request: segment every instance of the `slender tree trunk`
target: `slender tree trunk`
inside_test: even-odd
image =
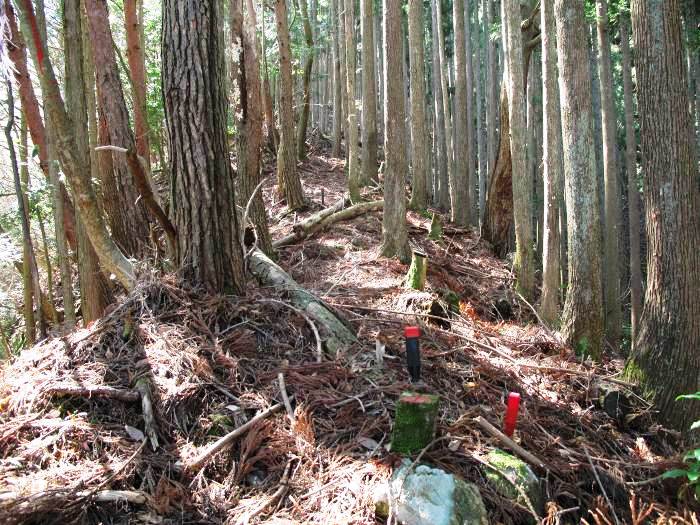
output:
[[[527,172],[527,127],[524,83],[522,39],[520,30],[521,20],[519,0],[503,0],[507,3],[505,9],[506,18],[504,28],[507,34],[507,62],[508,108],[510,128],[510,143],[512,171],[513,203],[516,243],[516,251],[514,266],[518,289],[526,299],[533,300],[535,291],[535,268],[532,226],[532,184]]]
[[[306,134],[308,125],[311,95],[311,83],[312,71],[314,63],[314,41],[312,29],[308,14],[306,0],[298,0],[300,8],[304,32],[304,36],[306,45],[306,55],[304,63],[303,84],[303,100],[302,107],[299,118],[297,142],[297,155],[300,160],[306,158]]]
[[[596,0],[598,51],[598,60],[600,72],[600,81],[605,197],[604,201],[605,231],[604,238],[605,270],[604,277],[606,333],[607,341],[615,348],[619,344],[621,326],[619,248],[619,225],[620,221],[619,204],[619,195],[616,150],[616,133],[617,121],[613,97],[613,85],[607,0]]]
[[[406,208],[404,186],[404,178],[408,168],[404,154],[405,124],[401,61],[387,58],[399,56],[402,48],[401,7],[400,0],[385,0],[383,8],[384,33],[383,37],[385,62],[384,67],[385,90],[384,123],[386,135],[385,146],[386,165],[384,185],[384,209],[382,229],[382,245],[380,249],[382,256],[395,257],[407,264],[411,256],[408,241],[406,221]]]
[[[57,151],[67,178],[76,195],[77,205],[90,239],[99,257],[103,267],[112,274],[128,291],[135,286],[135,279],[132,265],[113,241],[105,225],[90,178],[88,168],[79,154],[69,116],[66,112],[52,65],[45,44],[39,35],[37,22],[31,3],[26,0],[20,2],[21,20],[24,34],[32,37],[32,51],[42,88],[44,106],[48,111],[49,117],[56,129]]]
[[[423,0],[410,0],[408,8],[408,31],[410,58],[410,91],[411,112],[412,182],[412,191],[410,205],[414,210],[425,210],[428,204],[427,193],[428,169],[428,152],[426,140],[427,133],[425,107],[426,99],[425,95],[424,44]]]
[[[280,125],[280,142],[277,157],[277,181],[279,193],[283,195],[290,210],[302,209],[305,205],[304,194],[296,167],[296,153],[294,132],[293,87],[290,41],[287,19],[287,9],[285,0],[275,0],[275,12],[279,50],[280,70],[280,103],[279,107]]]
[[[360,0],[361,24],[362,54],[362,151],[361,165],[363,183],[376,182],[378,178],[377,109],[377,93],[375,67],[374,14],[373,0]]]
[[[474,83],[474,72],[472,50],[471,5],[467,0],[466,9],[462,10],[460,17],[464,24],[464,35],[466,79],[466,104],[467,146],[466,155],[468,182],[467,194],[469,209],[469,220],[471,224],[478,225],[478,202],[477,198],[478,176],[476,170],[478,166],[475,123]]]
[[[247,11],[245,18],[242,9],[242,0],[231,0],[229,8],[233,41],[233,49],[240,51],[234,56],[233,83],[240,98],[236,102],[235,118],[237,123],[238,191],[241,207],[245,208],[252,196],[252,200],[248,217],[255,229],[259,247],[268,257],[273,255],[272,243],[268,227],[268,218],[260,189],[253,195],[260,182],[263,113],[262,115],[260,71],[256,50],[256,17],[252,0],[247,0]],[[242,224],[244,230],[248,224]]]
[[[601,236],[593,136],[593,116],[591,112],[591,80],[586,39],[586,25],[583,4],[578,0],[555,0],[555,12],[560,80],[566,204],[567,208],[569,265],[567,295],[563,313],[562,332],[568,344],[579,352],[599,359],[602,351],[604,325],[601,272]]]
[[[348,186],[351,200],[354,204],[360,200],[361,172],[358,162],[358,108],[355,91],[356,63],[356,46],[354,36],[355,17],[354,12],[354,0],[345,0],[345,11],[344,15],[345,27],[346,90],[347,104],[347,127],[348,131],[346,139],[347,172]]]
[[[490,34],[491,27],[494,22],[494,4],[496,0],[483,0],[486,16],[487,63],[486,97],[487,145],[487,156],[488,160],[487,171],[489,175],[494,172],[497,148],[497,117],[498,89],[496,84],[497,62],[496,43],[491,39]]]
[[[47,180],[49,179],[46,137],[45,126],[39,110],[39,106],[28,70],[25,41],[22,34],[19,30],[11,3],[6,3],[8,21],[11,37],[11,43],[8,50],[9,56],[13,63],[13,72],[18,85],[18,90],[23,114],[27,122],[28,130],[33,142],[37,147],[40,166]],[[63,229],[71,246],[76,247],[75,224],[75,215],[73,205],[64,184],[60,183],[58,190],[63,203],[64,214],[63,219]]]
[[[683,58],[679,0],[634,0],[631,12],[637,73],[642,163],[646,186],[644,190],[648,241],[648,283],[643,311],[633,353],[627,367],[630,375],[638,380],[646,392],[652,395],[663,422],[687,432],[692,422],[700,418],[700,401],[689,401],[680,406],[674,401],[678,395],[700,391],[700,304],[696,297],[700,286],[700,225],[698,214],[700,207],[700,193],[695,145],[691,137],[692,124],[688,107],[687,74]]]
[[[146,100],[147,96],[145,58],[145,50],[142,45],[144,31],[137,4],[137,0],[124,0],[124,11],[127,49],[126,51],[132,88],[135,139],[137,154],[145,160],[147,172],[150,172],[150,142]]]
[[[476,107],[477,135],[478,179],[478,225],[480,226],[483,220],[483,216],[485,205],[485,197],[487,177],[486,170],[487,170],[486,145],[487,141],[486,116],[486,105],[484,99],[484,75],[485,65],[482,41],[483,17],[480,24],[479,15],[479,7],[475,5],[474,18],[475,24],[473,33],[474,37],[474,42],[473,47],[476,58],[476,62],[474,66]],[[485,13],[485,0],[483,0],[482,5]],[[488,40],[488,31],[485,36]]]
[[[276,152],[279,144],[279,136],[276,125],[274,115],[274,106],[269,77],[269,72],[267,63],[266,52],[265,23],[264,3],[261,13],[261,39],[260,46],[262,59],[263,73],[262,77],[263,83],[263,98],[265,119],[268,136],[268,143],[271,149]]]
[[[471,179],[473,164],[469,128],[470,111],[469,96],[467,84],[467,60],[465,46],[464,0],[453,0],[455,86],[453,121],[454,128],[453,153],[454,158],[452,176],[450,180],[452,220],[459,227],[468,227],[471,219]]]
[[[7,98],[8,120],[4,131],[6,140],[10,153],[10,160],[18,206],[23,238],[23,243],[32,280],[25,279],[25,286],[31,285],[34,302],[37,306],[36,314],[39,326],[39,335],[41,339],[45,338],[47,331],[46,322],[41,307],[41,300],[42,296],[39,273],[30,231],[29,212],[25,205],[25,197],[21,182],[17,159],[14,147],[12,132],[14,125],[14,99],[11,82],[7,79]],[[27,327],[27,334],[28,344],[35,342],[29,338],[34,329]],[[28,295],[25,290],[25,298]],[[25,322],[30,321],[26,318]]]
[[[598,183],[599,206],[601,211],[601,220],[605,220],[604,214],[605,198],[603,151],[602,111],[601,107],[600,74],[598,64],[598,45],[595,24],[590,24],[589,29],[589,55],[591,76],[592,106],[594,118],[594,150],[596,162],[596,179]]]
[[[227,140],[227,98],[223,76],[225,72],[222,4],[216,0],[165,0],[163,14],[163,88],[174,185],[172,208],[178,235],[178,257],[185,279],[219,293],[239,293],[244,290],[245,282],[238,216],[235,209],[235,195],[232,168],[229,160]],[[294,147],[286,153],[294,161]],[[191,96],[182,97],[182,89]],[[285,135],[282,140],[290,140],[290,135]]]
[[[38,220],[42,242],[44,259],[46,267],[47,285],[47,291],[45,301],[50,308],[50,320],[53,325],[58,326],[60,322],[58,313],[56,309],[56,305],[54,297],[53,282],[53,271],[45,225],[43,216],[40,210],[37,210]]]
[[[331,0],[331,23],[333,30],[332,48],[333,56],[333,148],[332,153],[335,158],[340,157],[341,151],[343,110],[342,97],[342,80],[340,62],[340,31],[339,18],[337,14],[337,5],[340,0]]]
[[[437,34],[438,54],[440,63],[439,72],[441,85],[445,141],[446,147],[451,213],[452,220],[455,221],[458,213],[464,213],[464,210],[456,210],[454,205],[458,198],[456,194],[458,187],[457,183],[454,150],[448,83],[448,65],[445,55],[445,43],[442,18],[442,9],[440,0],[435,0],[434,8],[436,16]]]
[[[640,224],[640,201],[637,172],[637,144],[634,123],[634,96],[633,91],[631,54],[629,41],[630,37],[628,25],[629,21],[622,16],[619,21],[622,58],[622,64],[625,130],[625,161],[627,176],[627,186],[629,229],[629,251],[631,306],[631,333],[633,342],[638,332],[639,320],[642,313],[642,283],[640,237],[641,233]]]
[[[437,28],[437,0],[431,0],[432,46],[432,54],[433,66],[432,71],[434,107],[434,139],[437,143],[438,161],[435,166],[436,188],[435,194],[437,206],[443,211],[450,211],[449,176],[449,164],[448,153],[445,135],[445,116],[442,89],[442,64],[439,52],[439,32]]]
[[[543,106],[544,116],[543,144],[544,216],[542,296],[539,310],[541,318],[552,325],[559,319],[561,290],[559,218],[561,178],[563,174],[563,159],[559,85],[558,86],[556,31],[553,6],[555,0],[543,0],[541,6],[542,59],[543,83]]]
[[[30,346],[36,342],[36,322],[34,314],[33,283],[31,264],[31,258],[33,255],[30,250],[30,244],[23,241],[22,277],[23,285],[23,312],[25,323],[25,337],[27,345]],[[29,173],[27,162],[26,119],[22,117],[22,134],[20,148],[21,192],[25,214],[21,218],[22,223],[29,220],[28,212],[29,206],[26,190],[29,186]]]

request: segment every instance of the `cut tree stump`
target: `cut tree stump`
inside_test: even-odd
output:
[[[442,239],[443,234],[443,230],[441,220],[439,215],[433,212],[430,227],[428,238],[435,241]]]
[[[420,451],[430,443],[434,436],[440,398],[436,395],[423,394],[411,392],[403,392],[397,402],[395,419],[391,445],[392,452],[403,454],[410,454]]]
[[[249,270],[262,285],[275,288],[286,293],[290,303],[304,313],[319,325],[322,341],[327,351],[333,356],[356,342],[356,337],[349,327],[340,320],[328,305],[298,284],[280,267],[259,250],[257,249],[251,253],[248,265]]]
[[[362,202],[346,208],[345,206],[350,202],[347,197],[343,197],[334,205],[321,211],[294,225],[292,233],[274,242],[273,247],[277,249],[281,247],[296,243],[322,230],[335,223],[352,219],[370,212],[378,211],[383,209],[384,201]]]
[[[422,291],[424,288],[426,279],[428,262],[427,255],[418,251],[413,251],[411,264],[408,271],[406,279],[406,287]]]

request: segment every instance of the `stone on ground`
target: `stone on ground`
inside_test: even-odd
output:
[[[524,492],[535,511],[541,513],[543,509],[543,498],[539,479],[532,470],[529,465],[520,459],[499,449],[495,449],[486,456],[486,462],[499,472],[490,469],[486,469],[485,475],[496,491],[504,497],[511,499],[528,508],[530,506],[523,496]],[[520,488],[522,492],[518,490],[516,486]]]

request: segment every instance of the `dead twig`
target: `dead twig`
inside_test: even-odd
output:
[[[541,469],[554,471],[556,470],[549,466],[545,462],[526,450],[496,428],[480,415],[474,421],[486,432],[499,440],[506,446],[527,462]]]
[[[75,385],[55,384],[48,387],[46,391],[52,395],[63,395],[92,398],[93,397],[100,397],[114,399],[126,402],[134,402],[139,400],[140,396],[139,392],[135,390],[123,389],[119,389],[107,386],[89,385]]]
[[[283,373],[280,372],[278,375],[278,382],[280,390],[281,395],[290,420],[293,424],[295,422],[295,418],[294,414],[288,394],[287,394],[285,382]]]

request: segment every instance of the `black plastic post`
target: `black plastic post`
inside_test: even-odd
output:
[[[420,333],[420,328],[415,326],[406,326],[404,332],[406,339],[406,349],[407,367],[412,383],[416,383],[420,381],[420,374],[421,370],[419,341]]]

